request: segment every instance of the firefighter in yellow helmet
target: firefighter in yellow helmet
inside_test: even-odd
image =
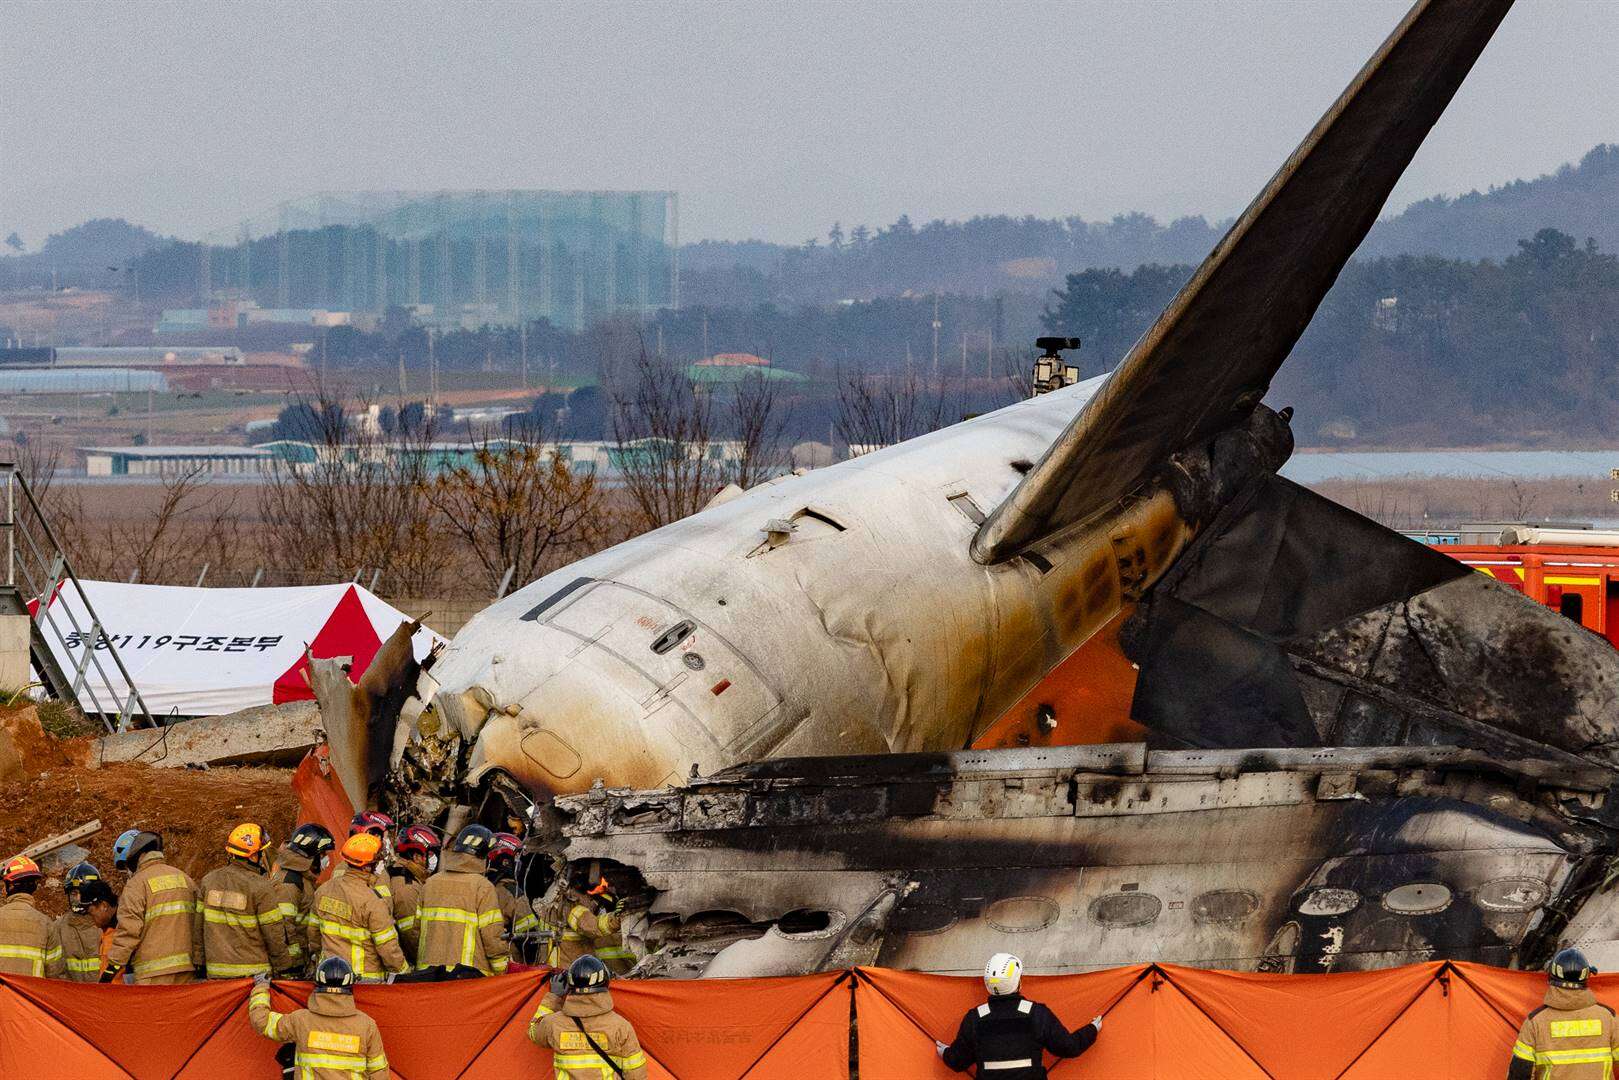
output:
[[[353,997],[354,974],[345,961],[337,957],[326,957],[317,966],[307,1008],[284,1014],[271,1008],[268,976],[257,976],[249,1000],[249,1017],[256,1031],[272,1040],[294,1046],[293,1075],[302,1080],[386,1080],[390,1072],[380,1032],[372,1018],[357,1009]]]
[[[389,897],[384,896],[377,887],[377,866],[382,854],[382,840],[369,832],[360,832],[346,839],[340,854],[348,870],[342,877],[332,877],[315,891],[312,914],[319,927],[322,956],[343,957],[360,981],[381,981],[387,973],[402,973],[409,969],[399,943]]]
[[[1520,1030],[1508,1071],[1509,1080],[1607,1080],[1613,1075],[1614,1063],[1619,1057],[1619,1029],[1613,1009],[1596,1001],[1588,985],[1588,976],[1597,972],[1579,949],[1567,948],[1558,951],[1548,967],[1549,986],[1542,1005],[1528,1014]]]
[[[45,877],[34,860],[24,855],[8,859],[0,870],[0,885],[4,891],[4,899],[0,903],[0,973],[62,978],[68,974],[56,922],[35,908],[34,892]]]
[[[433,970],[444,976],[459,977],[475,971],[484,975],[503,974],[508,968],[510,949],[501,908],[494,886],[486,879],[487,860],[493,841],[492,831],[477,824],[465,826],[441,858],[440,869],[423,884],[418,912],[419,938],[418,971]]]
[[[289,953],[285,916],[266,871],[265,855],[270,843],[262,827],[254,823],[237,824],[226,840],[227,863],[204,876],[199,884],[203,896],[205,970],[209,979],[231,979],[271,973],[291,974],[300,961]]]
[[[607,877],[596,870],[589,870],[595,881],[587,880],[564,891],[559,942],[553,967],[565,968],[581,956],[588,954],[596,956],[616,975],[626,974],[635,964],[635,956],[623,942],[621,930],[624,906]]]
[[[175,984],[192,982],[203,965],[203,921],[201,899],[197,885],[187,874],[165,861],[162,837],[150,831],[128,830],[114,844],[116,865],[132,872],[120,896],[117,928],[99,981],[112,982],[130,965],[136,984]]]
[[[566,971],[554,974],[549,990],[529,1024],[528,1037],[540,1047],[551,1049],[556,1080],[646,1080],[646,1058],[632,1024],[616,1012],[609,988],[611,974],[605,964],[589,954],[574,961]]]

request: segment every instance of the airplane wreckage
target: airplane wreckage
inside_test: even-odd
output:
[[[367,796],[419,821],[529,820],[529,892],[544,886],[548,852],[604,874],[639,907],[625,929],[644,974],[765,975],[875,962],[932,971],[969,972],[996,949],[1013,948],[1037,971],[1061,971],[1153,960],[1251,970],[1351,970],[1443,956],[1531,966],[1572,940],[1599,964],[1619,962],[1619,650],[1555,612],[1275,475],[1292,450],[1288,413],[1261,405],[1271,379],[1511,4],[1506,0],[1420,0],[1115,371],[828,468],[781,478],[544,577],[477,615],[423,671],[403,648],[368,686],[321,695],[335,754]]]

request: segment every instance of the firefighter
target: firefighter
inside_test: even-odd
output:
[[[311,913],[317,880],[334,845],[332,834],[320,824],[306,823],[296,827],[287,841],[278,850],[271,878],[271,890],[281,912],[288,959],[301,974],[309,974],[309,968],[319,954],[319,928]]]
[[[312,913],[320,932],[321,957],[335,956],[344,958],[357,980],[379,982],[389,973],[401,973],[408,970],[393,919],[390,901],[377,887],[377,866],[382,854],[382,843],[374,834],[362,831],[348,838],[340,852],[348,871],[341,877],[334,876],[315,891]]]
[[[249,1016],[254,1028],[268,1039],[294,1047],[293,1071],[298,1080],[386,1080],[390,1073],[380,1032],[374,1020],[356,1008],[353,996],[355,974],[341,957],[326,957],[317,966],[307,1008],[284,1014],[271,1009],[268,976],[256,976],[249,1000]]]
[[[226,843],[227,863],[204,876],[199,885],[203,897],[205,970],[209,979],[230,979],[272,973],[291,975],[301,962],[289,953],[284,913],[266,872],[265,853],[270,843],[261,826],[243,822],[230,831]]]
[[[597,956],[615,975],[622,975],[634,967],[634,954],[624,944],[621,936],[623,904],[617,897],[609,878],[592,867],[583,887],[564,890],[555,968],[570,966],[575,959],[587,954]]]
[[[540,920],[526,899],[518,898],[515,889],[515,878],[517,858],[521,851],[521,840],[512,833],[495,833],[489,856],[487,876],[494,886],[499,903],[510,936],[513,940],[538,930]]]
[[[57,930],[63,948],[67,980],[81,982],[96,982],[101,969],[101,943],[104,929],[115,921],[115,909],[109,901],[112,894],[96,867],[88,862],[81,862],[69,870],[63,885],[69,911],[57,920]]]
[[[474,969],[484,975],[504,973],[508,968],[510,947],[505,935],[504,922],[495,888],[484,876],[494,835],[488,828],[476,824],[463,827],[448,851],[441,857],[440,869],[423,884],[419,911],[420,947],[417,970],[436,969],[447,974],[465,974],[464,969]]]
[[[0,903],[0,973],[62,979],[68,975],[56,922],[35,908],[34,893],[45,877],[34,859],[24,856],[16,856],[6,861],[0,869],[0,885],[4,891],[4,899]]]
[[[1542,1005],[1528,1014],[1518,1034],[1508,1072],[1509,1080],[1605,1080],[1612,1076],[1615,1059],[1619,1059],[1619,1027],[1613,1009],[1596,1001],[1587,984],[1589,976],[1597,972],[1579,949],[1565,947],[1555,955],[1548,967],[1549,986]]]
[[[646,1080],[646,1059],[630,1021],[616,1013],[609,987],[611,974],[606,964],[589,954],[574,961],[566,971],[554,974],[549,990],[530,1022],[528,1034],[531,1041],[552,1051],[556,1078],[565,1080]]]
[[[423,882],[427,880],[440,855],[442,843],[437,832],[428,826],[412,825],[399,831],[393,862],[390,871],[393,913],[406,959],[413,964],[417,963],[419,940],[418,912]]]
[[[128,830],[115,844],[115,860],[121,867],[134,869],[120,897],[115,935],[99,980],[108,983],[119,977],[126,965],[131,966],[136,984],[164,984],[191,983],[203,967],[203,918],[200,891],[190,876],[165,861],[161,836],[155,832]]]
[[[991,957],[984,970],[984,980],[989,997],[987,1002],[965,1013],[953,1044],[935,1043],[945,1065],[957,1073],[976,1066],[976,1076],[992,1076],[999,1080],[1045,1080],[1044,1052],[1063,1058],[1077,1057],[1094,1044],[1102,1025],[1101,1015],[1072,1034],[1048,1007],[1019,995],[1022,970],[1021,960],[1011,954],[999,953]]]
[[[379,811],[364,810],[357,813],[351,818],[349,837],[368,832],[381,842],[383,858],[385,861],[392,853],[395,822],[390,816]],[[391,898],[389,883],[385,875],[376,884],[384,898]],[[340,862],[334,867],[331,877],[342,877],[347,869],[345,863]]]

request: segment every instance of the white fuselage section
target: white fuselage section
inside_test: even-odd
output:
[[[469,779],[499,767],[538,791],[581,791],[595,780],[646,788],[763,757],[961,748],[1117,611],[1122,597],[1115,555],[1121,544],[1148,548],[1159,570],[1181,546],[1159,510],[1147,541],[1114,523],[1043,549],[1045,558],[979,566],[968,553],[978,521],[1003,500],[1037,459],[1104,379],[1096,378],[813,473],[771,481],[727,502],[569,565],[495,603],[464,626],[434,668],[437,708],[475,747]],[[769,535],[771,523],[784,521],[793,529]]]

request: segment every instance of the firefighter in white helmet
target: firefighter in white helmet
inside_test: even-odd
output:
[[[988,996],[987,1002],[965,1013],[952,1044],[935,1043],[946,1066],[959,1073],[973,1067],[980,1080],[1047,1080],[1044,1055],[1048,1052],[1060,1058],[1077,1057],[1094,1044],[1102,1025],[1102,1016],[1071,1033],[1047,1006],[1023,997],[1019,992],[1023,966],[1018,957],[1005,953],[992,955],[983,972]]]

